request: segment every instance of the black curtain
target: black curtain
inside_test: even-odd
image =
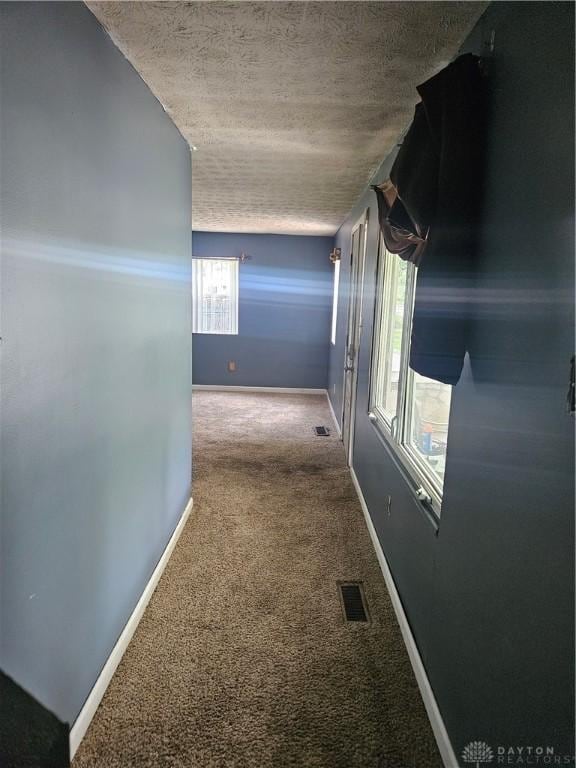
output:
[[[388,183],[374,188],[378,196],[379,219],[385,243],[390,251],[418,265],[410,358],[410,368],[425,376],[452,385],[459,380],[466,350],[474,272],[475,253],[482,192],[484,117],[484,85],[478,57],[468,54],[461,57],[417,89],[422,101],[417,105],[414,118],[393,166]]]

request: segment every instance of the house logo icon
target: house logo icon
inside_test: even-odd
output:
[[[493,751],[489,745],[482,741],[473,741],[466,745],[462,752],[462,760],[466,763],[474,764],[475,768],[480,768],[481,765],[490,763],[493,761],[494,757]]]

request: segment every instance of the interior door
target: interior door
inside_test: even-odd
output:
[[[356,399],[357,367],[361,333],[362,293],[364,262],[366,222],[366,215],[354,226],[351,239],[350,262],[350,275],[348,321],[344,368],[344,373],[342,429],[342,438],[349,466],[352,462],[353,439]]]

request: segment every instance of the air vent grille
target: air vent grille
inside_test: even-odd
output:
[[[342,607],[345,618],[347,622],[362,622],[366,623],[369,621],[367,607],[363,588],[361,582],[343,582],[339,584],[339,590]]]

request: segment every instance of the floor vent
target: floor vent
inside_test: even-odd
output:
[[[341,582],[338,586],[343,612],[347,622],[363,622],[367,623],[369,621],[367,607],[363,588],[361,582]]]
[[[330,436],[330,429],[324,426],[316,426],[314,429],[317,436]]]

